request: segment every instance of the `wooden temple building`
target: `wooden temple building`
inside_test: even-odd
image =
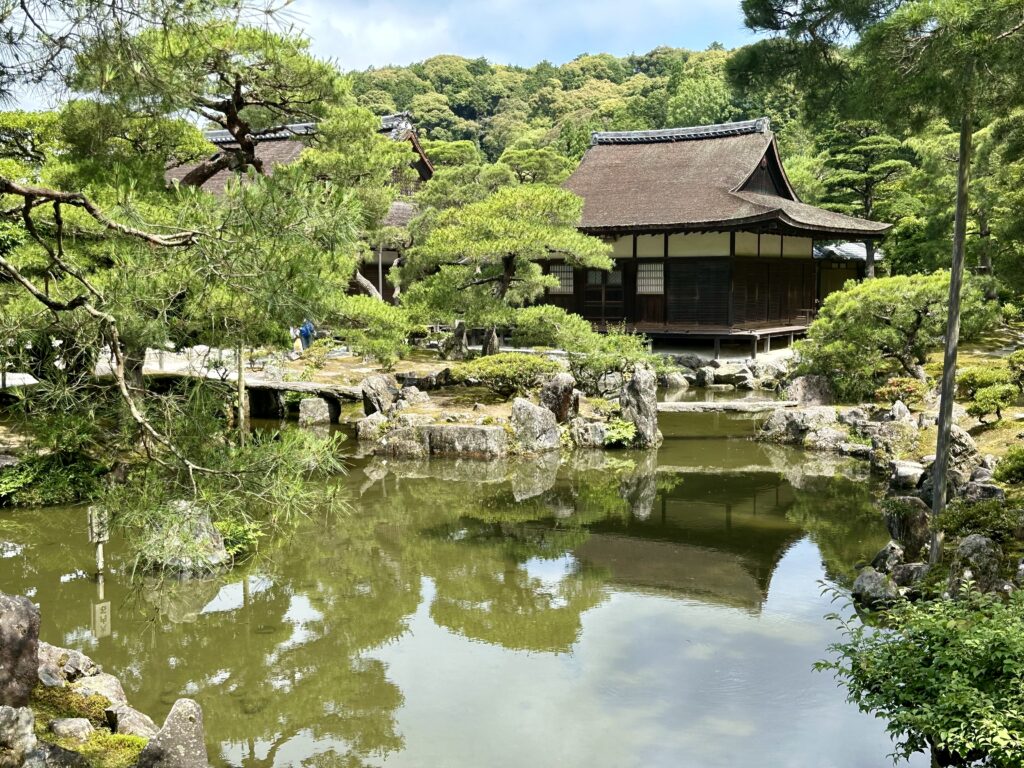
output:
[[[559,287],[549,289],[545,301],[577,313],[599,326],[622,323],[653,338],[696,339],[749,341],[756,355],[759,341],[803,334],[825,295],[859,274],[857,266],[841,259],[813,258],[815,241],[878,239],[891,225],[851,217],[802,203],[788,180],[767,117],[751,121],[662,130],[594,133],[591,146],[564,186],[584,198],[581,231],[604,238],[613,246],[614,268],[609,271],[578,269],[554,259],[545,270],[559,279]]]

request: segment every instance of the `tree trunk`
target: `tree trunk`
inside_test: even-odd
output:
[[[246,433],[248,426],[246,415],[246,401],[247,397],[245,375],[243,364],[243,352],[241,340],[236,345],[235,353],[236,373],[236,423],[238,430],[238,442],[240,446],[244,446],[246,441]]]
[[[868,239],[864,242],[866,250],[865,273],[865,279],[871,279],[875,277],[875,243],[873,239]]]
[[[967,106],[961,119],[957,193],[949,297],[949,310],[945,342],[943,371],[941,384],[936,457],[933,468],[932,539],[929,560],[932,565],[940,563],[943,536],[936,526],[945,508],[947,491],[947,480],[960,320],[961,291],[963,280],[971,158],[973,146],[973,110]]]
[[[354,279],[361,289],[365,291],[368,295],[378,300],[383,301],[383,298],[381,294],[373,283],[360,273],[357,267],[354,275]]]

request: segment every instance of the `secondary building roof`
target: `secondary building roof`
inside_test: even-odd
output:
[[[854,237],[881,237],[892,225],[847,216],[802,203],[786,177],[768,118],[749,121],[650,131],[597,132],[592,135],[592,145],[564,186],[585,199],[581,229],[594,233],[717,231],[768,231],[826,239]]]

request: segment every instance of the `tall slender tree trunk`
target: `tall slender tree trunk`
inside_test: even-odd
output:
[[[864,241],[866,251],[865,272],[865,279],[871,279],[875,277],[875,241],[871,239],[868,239]]]
[[[243,350],[241,340],[236,345],[235,352],[236,374],[236,423],[238,431],[238,442],[240,446],[244,446],[246,441],[248,422],[246,415],[246,401],[247,397],[245,375],[243,364]]]
[[[943,535],[937,527],[946,504],[948,468],[960,320],[961,293],[963,280],[970,173],[973,144],[973,109],[967,105],[961,118],[957,192],[950,282],[949,305],[940,396],[936,457],[933,470],[932,537],[929,561],[933,566],[941,560]]]

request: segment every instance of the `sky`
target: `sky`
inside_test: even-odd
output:
[[[311,38],[316,55],[335,61],[344,70],[407,64],[444,53],[486,58],[493,63],[531,65],[545,59],[559,65],[583,53],[639,54],[661,45],[702,50],[715,40],[730,48],[751,42],[755,37],[745,28],[738,0],[297,0],[290,7],[290,20]]]

